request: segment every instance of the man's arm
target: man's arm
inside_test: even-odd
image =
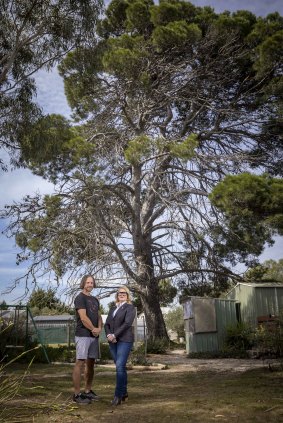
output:
[[[96,329],[95,326],[92,332],[94,336],[99,336],[99,335],[101,332],[103,324],[101,315],[99,313],[98,318],[98,326]]]
[[[102,326],[102,320],[101,316],[99,316],[99,320],[98,327],[95,327],[92,323],[91,321],[86,314],[86,309],[77,309],[79,315],[82,322],[85,327],[91,331],[94,336],[98,336],[100,334]]]

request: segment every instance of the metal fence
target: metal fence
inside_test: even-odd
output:
[[[44,344],[49,345],[59,344],[62,345],[67,345],[69,346],[74,343],[75,333],[75,322],[69,323],[55,324],[49,323],[42,324],[36,323],[37,330],[32,335],[32,340],[37,343],[38,339],[38,333],[41,339]]]

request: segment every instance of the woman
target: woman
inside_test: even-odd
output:
[[[116,306],[110,309],[109,313],[104,326],[111,354],[116,366],[116,385],[114,398],[111,403],[113,406],[117,406],[128,397],[127,388],[127,378],[126,363],[134,342],[133,324],[136,314],[135,307],[131,304],[130,293],[129,289],[125,286],[120,286],[116,294]]]

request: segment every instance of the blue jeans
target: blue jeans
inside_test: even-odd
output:
[[[133,345],[133,342],[118,342],[116,343],[109,343],[109,346],[112,357],[116,366],[116,381],[115,396],[120,398],[127,393],[127,375],[126,366],[127,360]]]

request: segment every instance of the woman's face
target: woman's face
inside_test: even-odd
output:
[[[127,299],[127,292],[122,288],[118,290],[117,297],[119,302],[126,301]]]

